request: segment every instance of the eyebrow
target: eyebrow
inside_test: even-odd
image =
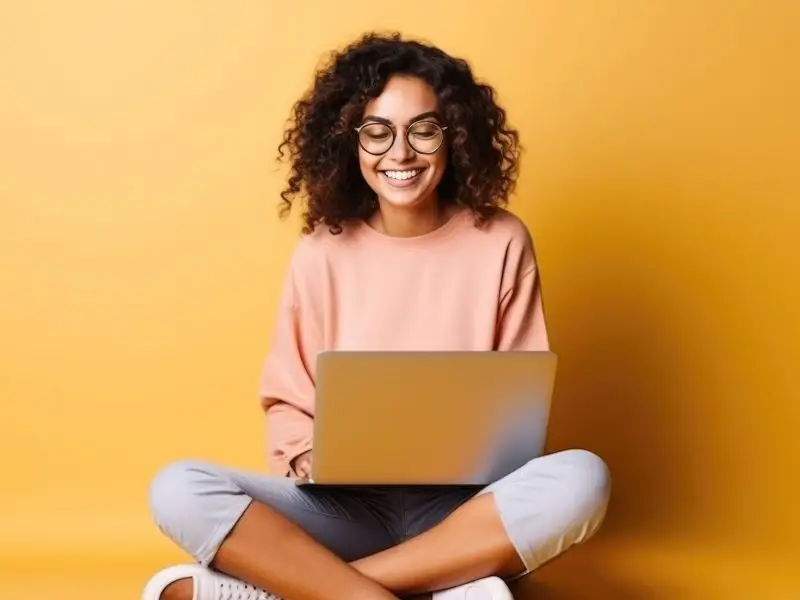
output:
[[[440,120],[439,114],[435,111],[429,111],[417,115],[408,121],[407,125],[410,125],[419,121],[430,119]],[[361,123],[373,122],[382,123],[391,126],[394,124],[388,119],[372,115],[367,115],[362,119]]]

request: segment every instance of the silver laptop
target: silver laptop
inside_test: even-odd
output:
[[[486,485],[506,475],[543,453],[557,362],[553,352],[328,352],[318,355],[313,465],[310,479],[298,483],[316,485]]]

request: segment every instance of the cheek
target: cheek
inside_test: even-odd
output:
[[[435,174],[436,184],[440,181],[443,175],[447,165],[447,152],[442,152],[430,157],[429,164]]]
[[[360,149],[358,154],[360,168],[363,176],[368,180],[375,179],[376,175],[376,168],[380,158],[369,154]]]

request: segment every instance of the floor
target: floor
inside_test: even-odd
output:
[[[733,553],[711,552],[688,548],[647,547],[617,542],[588,545],[542,568],[536,575],[514,588],[517,599],[546,600],[736,600],[795,600],[800,599],[800,569],[762,557],[736,557]],[[163,553],[158,562],[142,556],[125,564],[113,557],[98,557],[94,564],[72,564],[68,558],[61,562],[36,566],[32,563],[3,564],[0,568],[0,600],[137,600],[147,577],[163,563]]]

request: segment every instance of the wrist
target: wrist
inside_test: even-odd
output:
[[[291,474],[295,475],[299,475],[298,470],[298,465],[308,458],[311,452],[310,448],[309,450],[304,451],[292,458],[289,462],[289,467]]]

